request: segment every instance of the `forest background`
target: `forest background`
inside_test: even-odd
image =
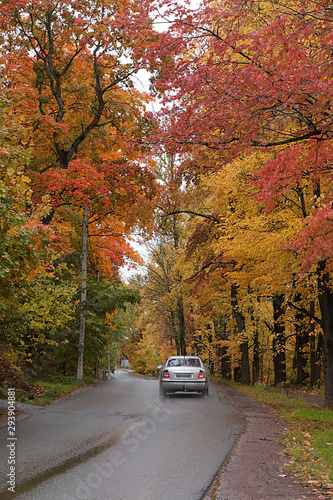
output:
[[[25,393],[34,392],[34,380],[42,377],[93,374],[109,365],[111,370],[120,356],[127,355],[136,370],[152,375],[168,354],[198,354],[211,366],[212,374],[251,385],[259,381],[268,384],[324,385],[326,406],[333,407],[333,303],[332,280],[333,215],[332,168],[332,10],[326,1],[253,1],[203,2],[194,11],[175,2],[92,0],[14,0],[0,3],[1,112],[0,121],[1,176],[0,181],[0,378],[2,388],[14,385]],[[130,244],[134,234],[152,242],[146,272],[124,283],[119,272],[123,265],[143,263]],[[134,80],[141,69],[149,71],[151,82],[150,94],[138,91]],[[162,109],[157,113],[148,112],[148,103],[158,97]]]

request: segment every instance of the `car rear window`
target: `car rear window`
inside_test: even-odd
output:
[[[197,358],[170,358],[168,362],[168,366],[172,367],[173,366],[180,366],[197,367],[201,367],[200,360]]]

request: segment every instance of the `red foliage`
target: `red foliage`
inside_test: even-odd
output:
[[[272,210],[289,189],[307,188],[307,195],[315,197],[310,212],[304,216],[304,233],[290,246],[302,252],[305,267],[324,259],[331,263],[333,246],[333,221],[330,207],[333,201],[332,150],[333,115],[332,108],[333,95],[332,76],[332,12],[325,1],[315,3],[311,0],[305,0],[288,3],[265,2],[258,11],[257,2],[234,0],[226,3],[205,1],[196,12],[173,1],[167,3],[165,17],[172,19],[169,30],[163,34],[151,50],[151,57],[164,63],[155,83],[156,92],[162,95],[165,106],[160,114],[161,126],[153,138],[173,153],[186,154],[203,149],[212,151],[212,161],[217,169],[235,158],[246,154],[254,148],[271,154],[271,158],[262,169],[256,172],[255,183],[260,190],[259,198],[267,203],[267,210]]]

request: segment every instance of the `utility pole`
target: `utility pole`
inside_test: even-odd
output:
[[[83,376],[84,358],[85,329],[86,321],[84,307],[86,306],[87,292],[87,268],[88,246],[88,229],[89,207],[87,203],[84,204],[83,219],[82,251],[81,266],[81,292],[80,305],[81,309],[80,316],[79,343],[78,352],[77,375],[77,380],[82,380]]]
[[[108,379],[111,379],[111,370],[110,361],[111,363],[110,356],[110,351],[108,354],[108,372],[107,370],[108,375]]]
[[[81,310],[80,315],[79,340],[77,371],[77,379],[81,381],[83,377],[84,361],[85,330],[86,324],[85,309],[87,298],[87,272],[88,268],[87,264],[88,260],[88,233],[89,211],[89,207],[88,203],[85,203],[83,213],[83,222],[82,245],[81,270],[81,289],[80,306]],[[91,203],[106,196],[110,196],[111,192],[99,196],[91,200]],[[99,271],[98,273],[98,282],[99,280]]]

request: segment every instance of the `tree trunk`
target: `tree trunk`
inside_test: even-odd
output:
[[[237,382],[241,382],[241,373],[240,366],[238,366],[234,368],[234,381]]]
[[[224,378],[231,379],[231,362],[228,347],[224,346],[219,346],[217,350],[217,355],[220,360],[220,375]],[[217,340],[228,340],[228,336],[226,332],[226,320],[224,316],[220,315],[219,319],[214,319],[214,324],[215,336]]]
[[[296,337],[295,348],[294,365],[296,369],[296,384],[301,385],[304,383],[307,376],[308,375],[305,370],[305,367],[307,363],[307,356],[306,349],[309,343],[309,322],[302,312],[296,311],[295,316],[295,323]],[[300,294],[296,294],[294,298],[296,304],[302,300]]]
[[[221,359],[221,376],[226,379],[231,380],[231,374],[232,376],[231,369],[231,362],[229,352],[227,347],[222,347],[220,350],[219,355]]]
[[[253,305],[250,305],[249,311],[251,318],[252,325],[254,326],[253,346],[253,350],[252,373],[252,384],[254,385],[259,380],[260,364],[260,349],[259,342],[258,323],[255,317]],[[261,298],[257,297],[257,301],[259,302]]]
[[[87,295],[87,267],[88,245],[88,228],[89,208],[86,202],[84,206],[83,221],[82,251],[81,272],[81,287],[80,310],[81,308],[80,317],[79,344],[78,349],[77,377],[78,380],[82,380],[83,376],[84,368],[84,355],[85,333],[86,318],[85,317],[85,310]]]
[[[253,352],[252,373],[252,384],[254,384],[259,381],[260,365],[260,353],[259,342],[258,329],[256,328],[254,337],[253,342]]]
[[[314,330],[314,324],[312,324],[310,332],[310,386],[319,385],[321,377],[322,364],[324,344],[324,338],[323,334],[320,330],[319,332],[316,346],[316,338]],[[314,303],[313,305],[313,314],[314,312]],[[312,310],[312,304],[311,307]]]
[[[179,337],[180,345],[181,355],[186,355],[186,348],[185,333],[186,335],[185,328],[185,323],[184,312],[183,303],[183,299],[181,296],[178,301],[178,315],[179,333]]]
[[[318,382],[317,373],[317,362],[316,349],[315,326],[313,320],[310,324],[309,333],[310,356],[310,385],[313,386]],[[313,300],[310,304],[310,315],[314,317],[315,311],[315,304]]]
[[[286,381],[286,366],[285,343],[285,336],[284,315],[285,309],[283,304],[284,300],[284,295],[274,295],[273,298],[274,331],[273,344],[273,353],[274,375],[274,385]]]
[[[239,310],[238,303],[238,299],[237,295],[238,289],[238,285],[232,284],[231,289],[231,302],[233,314],[235,318],[239,335],[242,334],[245,329],[245,319],[243,313]],[[241,353],[240,376],[241,383],[246,385],[250,385],[250,369],[249,364],[248,345],[248,341],[243,341],[240,346]]]
[[[174,310],[170,310],[171,333],[170,335],[171,344],[172,346],[172,338],[174,339],[176,347],[176,354],[179,355],[180,355],[180,346],[179,335],[176,326],[175,315]]]
[[[324,335],[323,364],[325,395],[325,403],[328,408],[333,408],[333,293],[330,284],[330,275],[325,269],[326,261],[321,261],[318,266],[318,284],[319,302],[322,319],[322,324]]]
[[[248,341],[243,341],[245,342],[242,342],[240,347],[241,351],[241,383],[247,385],[251,384],[250,383],[250,371],[249,358]]]

